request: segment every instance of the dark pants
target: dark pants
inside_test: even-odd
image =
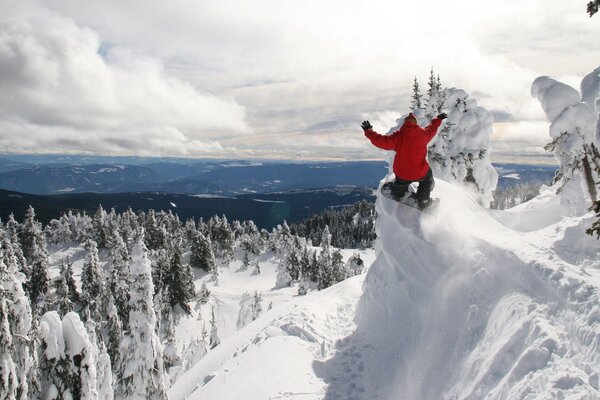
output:
[[[427,173],[422,179],[415,181],[407,181],[396,178],[396,180],[385,184],[391,186],[391,193],[395,198],[400,199],[404,197],[408,190],[410,184],[414,182],[418,182],[418,188],[415,196],[418,201],[425,201],[430,199],[430,194],[434,187],[435,183],[432,171],[430,167]]]

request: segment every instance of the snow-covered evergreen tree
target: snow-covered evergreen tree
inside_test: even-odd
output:
[[[191,309],[189,304],[195,297],[194,276],[189,264],[184,264],[181,251],[182,242],[180,238],[174,243],[173,252],[171,259],[170,268],[164,279],[165,288],[168,302],[171,307],[178,305],[187,313],[191,313]]]
[[[559,164],[559,170],[556,180],[560,193],[560,198],[563,211],[566,215],[579,215],[587,211],[593,202],[598,200],[597,195],[600,178],[600,155],[597,151],[600,147],[600,139],[597,133],[597,124],[600,108],[596,100],[600,94],[600,67],[583,79],[581,85],[581,93],[570,86],[545,76],[539,77],[532,83],[532,95],[538,99],[551,124],[549,132],[552,140],[545,148],[553,152]]]
[[[210,291],[207,287],[205,282],[203,282],[198,294],[198,300],[199,300],[201,304],[205,304],[209,301],[210,297]]]
[[[210,238],[205,237],[201,232],[197,232],[191,244],[190,265],[194,268],[200,268],[207,272],[212,272],[215,267],[215,258],[212,249]]]
[[[79,399],[94,400],[98,399],[96,375],[96,355],[85,328],[77,313],[71,312],[65,315],[62,322],[57,312],[51,311],[42,316],[40,327],[42,339],[42,355],[40,363],[40,374],[42,385],[41,396],[45,399]]]
[[[102,321],[102,301],[104,294],[104,280],[98,256],[98,252],[96,242],[90,239],[86,245],[88,254],[83,266],[81,274],[81,284],[82,288],[81,301],[83,309],[83,315],[96,321]]]
[[[10,330],[6,300],[6,294],[4,289],[0,287],[0,399],[17,399],[17,391],[19,384],[17,374],[16,365],[13,359],[14,348],[12,334]]]
[[[411,99],[411,104],[410,108],[413,113],[417,112],[421,110],[423,106],[423,98],[422,96],[417,78],[415,76],[414,80],[412,90],[413,91]]]
[[[153,306],[153,297],[154,289],[151,276],[151,266],[148,257],[148,251],[144,243],[144,232],[141,228],[136,232],[131,253],[131,282],[129,324],[130,332],[124,336],[120,347],[122,358],[120,374],[120,381],[117,388],[118,397],[125,399],[166,399],[165,374],[163,363],[163,350],[159,339],[155,332],[157,321]]]
[[[96,322],[89,320],[85,324],[85,329],[89,339],[90,345],[90,351],[94,354],[96,370],[96,388],[95,388],[99,400],[112,400],[114,396],[112,367],[110,357],[102,340],[99,341],[96,333],[98,329]]]
[[[12,245],[5,241],[5,250],[10,256],[5,257],[0,249],[0,291],[6,302],[6,308],[12,342],[12,359],[15,364],[18,382],[16,399],[23,400],[34,397],[37,383],[34,370],[35,362],[32,351],[35,352],[36,341],[31,337],[32,315],[30,301],[23,288],[25,277],[23,273],[18,271],[18,263],[17,258],[12,251]]]
[[[490,150],[491,135],[493,131],[493,116],[489,111],[477,105],[476,101],[464,90],[453,88],[443,88],[439,80],[430,78],[431,90],[431,95],[427,100],[427,107],[424,115],[420,122],[427,125],[432,118],[442,112],[447,112],[448,118],[430,144],[428,151],[428,159],[435,177],[464,186],[472,193],[481,204],[487,207],[492,200],[492,193],[497,184],[498,176],[491,163]]]
[[[255,320],[261,315],[262,311],[262,295],[257,292],[259,291],[255,291],[255,293],[253,297],[252,308],[252,318],[253,322]]]
[[[107,220],[107,214],[100,204],[93,217],[93,226],[94,236],[93,240],[96,242],[98,247],[102,248],[106,248],[109,243],[110,235],[109,224]]]
[[[125,324],[125,331],[128,327],[129,311],[130,272],[129,268],[130,262],[130,256],[126,245],[118,231],[114,231],[110,240],[111,246],[109,260],[109,272],[108,289],[112,292],[112,296],[118,315],[120,321]]]
[[[364,262],[361,258],[359,254],[356,253],[351,256],[347,262],[346,270],[347,272],[347,276],[349,277],[359,275],[363,272],[364,268]]]
[[[218,328],[216,324],[216,322],[214,308],[212,308],[211,313],[211,328],[209,340],[210,349],[214,348],[220,344],[220,338],[218,334]]]

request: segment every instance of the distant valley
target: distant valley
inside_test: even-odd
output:
[[[123,158],[72,156],[0,156],[0,216],[4,221],[11,212],[19,220],[29,204],[33,205],[41,221],[46,222],[69,210],[78,210],[92,213],[100,205],[109,210],[123,211],[129,207],[135,211],[152,209],[176,212],[181,219],[202,218],[225,214],[229,219],[252,220],[259,226],[269,229],[284,221],[295,222],[329,207],[338,207],[366,199],[373,202],[375,189],[388,170],[387,162],[382,161],[285,163],[230,160],[161,159],[128,157]],[[556,167],[542,165],[508,164],[496,164],[500,188],[531,182],[550,183]]]

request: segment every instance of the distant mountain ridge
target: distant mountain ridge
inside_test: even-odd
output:
[[[138,191],[152,191],[173,193],[231,195],[246,193],[263,193],[282,190],[318,188],[342,185],[367,186],[375,187],[381,178],[387,171],[387,162],[368,162],[310,163],[299,164],[295,163],[261,164],[246,162],[203,161],[195,163],[184,163],[162,162],[139,165],[111,164],[89,164],[28,166],[21,169],[0,173],[0,188],[2,189],[34,194],[85,193],[122,193]]]
[[[260,162],[228,160],[172,160],[128,158],[120,160],[132,163],[115,163],[113,158],[91,157],[87,160],[97,162],[69,164],[70,160],[85,161],[85,158],[53,158],[51,164],[35,164],[25,161],[0,158],[0,189],[36,194],[89,193],[159,192],[191,194],[209,194],[228,196],[246,193],[265,193],[298,189],[310,189],[345,185],[369,187],[375,188],[388,170],[387,161],[307,162],[302,163],[282,162]],[[498,187],[502,188],[529,181],[547,182],[552,180],[556,167],[544,165],[513,164],[493,164],[499,175]]]

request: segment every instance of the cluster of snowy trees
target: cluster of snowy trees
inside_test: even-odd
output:
[[[183,224],[173,213],[151,211],[136,213],[130,210],[123,213],[107,212],[100,207],[93,216],[70,212],[42,227],[30,206],[21,224],[12,217],[0,226],[0,399],[59,399],[166,398],[169,369],[181,362],[174,346],[174,334],[178,316],[191,312],[191,302],[206,303],[211,295],[205,283],[197,290],[194,269],[205,271],[216,286],[220,269],[239,259],[244,267],[260,273],[259,257],[267,252],[280,262],[277,286],[286,286],[297,282],[301,294],[311,289],[322,289],[362,271],[362,261],[358,255],[345,264],[339,251],[331,246],[331,235],[325,226],[320,249],[312,247],[310,242],[292,233],[286,223],[270,232],[259,230],[252,221],[229,223],[225,217],[213,217],[206,222],[190,220]],[[65,257],[58,268],[50,268],[48,245],[57,249],[82,248],[85,253],[80,279],[76,279],[72,258]],[[213,311],[209,333],[204,333],[201,354],[218,345],[219,339]],[[255,319],[262,312],[260,294],[256,292],[251,307],[251,318]]]
[[[544,182],[537,180],[533,180],[527,182],[496,189],[493,193],[493,200],[490,205],[490,208],[494,209],[503,210],[517,206],[534,198],[538,195],[543,184],[549,185],[551,182]]]
[[[354,204],[346,206],[340,209],[327,209],[320,213],[307,218],[300,222],[290,226],[291,230],[297,235],[305,238],[315,243],[321,243],[323,230],[328,227],[331,234],[331,245],[340,248],[368,248],[372,246],[376,238],[375,227],[376,213],[374,204],[364,200]]]
[[[488,206],[492,200],[492,193],[497,186],[498,176],[491,163],[490,152],[490,144],[493,127],[493,116],[489,111],[477,105],[477,103],[468,93],[461,89],[443,87],[439,75],[436,76],[432,68],[428,82],[426,92],[423,96],[417,79],[415,77],[411,105],[411,110],[417,117],[422,126],[427,125],[439,113],[444,112],[448,114],[448,118],[430,145],[428,151],[428,159],[435,177],[440,178],[446,181],[462,185],[474,195],[482,205]],[[397,130],[403,122],[400,118],[398,127],[393,130]]]
[[[551,141],[545,149],[552,152],[559,164],[559,169],[555,178],[555,185],[559,194],[563,213],[567,215],[581,215],[591,209],[597,213],[600,221],[598,190],[600,185],[600,69],[599,67],[583,78],[579,91],[566,84],[557,81],[547,76],[538,77],[532,84],[532,95],[538,99],[551,124],[549,130]],[[600,222],[596,222],[588,231],[591,235],[600,233]]]

